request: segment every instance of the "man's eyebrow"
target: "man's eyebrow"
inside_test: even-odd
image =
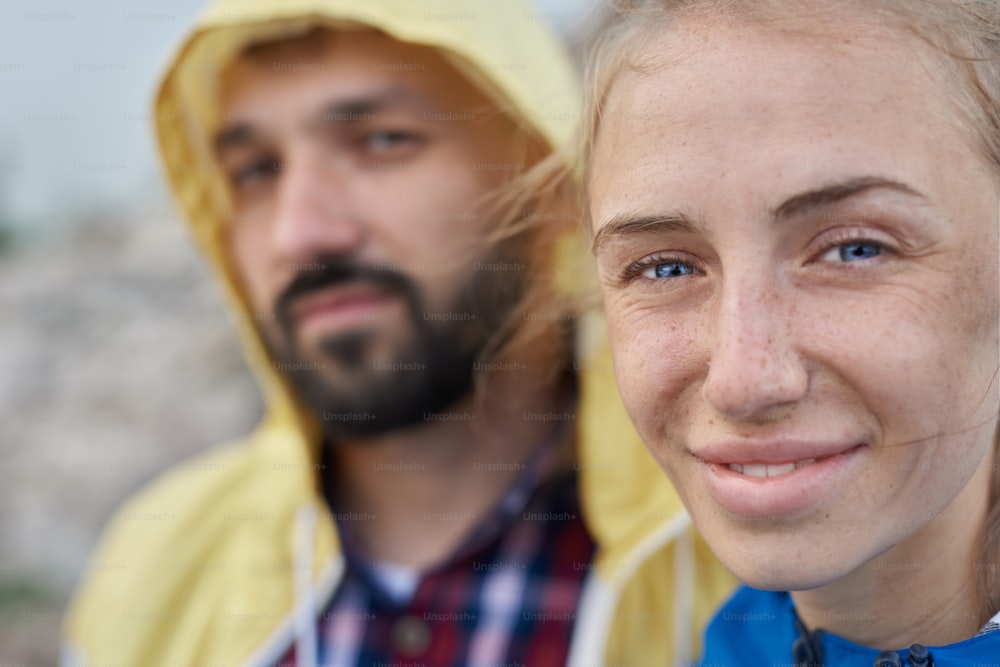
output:
[[[309,124],[311,126],[319,126],[331,123],[347,123],[372,120],[376,114],[396,110],[429,110],[433,107],[431,99],[421,92],[410,87],[399,85],[392,85],[373,93],[331,102],[325,105]]]
[[[674,213],[658,215],[647,215],[623,213],[614,216],[602,224],[595,235],[592,245],[592,254],[597,255],[603,247],[613,239],[641,233],[665,231],[684,232],[694,232],[700,227],[695,221],[680,213]]]
[[[245,122],[241,122],[236,124],[225,127],[217,133],[213,143],[216,155],[220,155],[225,152],[252,143],[256,137],[256,132],[250,124]]]
[[[772,216],[777,222],[800,215],[822,207],[831,205],[872,190],[883,189],[893,191],[923,200],[927,200],[925,196],[913,188],[903,183],[878,176],[864,176],[833,184],[797,195],[786,200],[772,211]]]
[[[431,109],[431,100],[420,92],[409,87],[394,85],[370,94],[366,94],[330,102],[324,105],[308,123],[310,130],[331,123],[345,123],[372,120],[376,114],[397,109]],[[222,128],[215,137],[213,144],[217,155],[252,143],[258,138],[258,132],[250,121],[242,121]]]

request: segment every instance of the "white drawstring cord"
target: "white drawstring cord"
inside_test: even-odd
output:
[[[296,517],[295,552],[294,572],[295,580],[295,625],[296,659],[297,665],[301,667],[317,667],[317,651],[315,595],[313,584],[313,550],[316,520],[316,509],[310,502],[298,509]]]
[[[693,624],[695,589],[695,563],[693,526],[689,524],[677,537],[674,547],[674,611],[673,615],[674,643],[674,664],[687,666],[693,664],[694,660],[692,639],[694,630]]]

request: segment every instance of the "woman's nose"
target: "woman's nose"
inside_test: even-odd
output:
[[[702,390],[703,397],[719,414],[733,419],[764,418],[801,400],[807,394],[809,377],[799,354],[790,307],[773,286],[762,281],[755,284],[732,284],[724,286],[712,320],[709,341],[709,368]]]

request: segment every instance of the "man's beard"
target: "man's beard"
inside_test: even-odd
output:
[[[281,343],[264,336],[272,358],[277,362],[302,401],[318,415],[327,438],[370,438],[428,421],[473,389],[476,361],[482,362],[503,342],[495,337],[503,330],[525,290],[524,271],[473,270],[470,278],[455,280],[462,286],[446,310],[431,313],[425,306],[419,287],[408,276],[390,269],[359,266],[342,256],[321,256],[311,264],[320,268],[301,273],[276,301],[275,316],[282,339]],[[355,330],[333,334],[320,341],[321,358],[312,360],[299,349],[291,309],[297,299],[321,289],[349,285],[367,285],[404,301],[410,331],[387,357],[377,362],[369,357],[376,338],[386,334],[360,326]],[[484,266],[501,261],[509,254],[511,241],[480,263]],[[333,362],[335,376],[326,376],[322,370]]]

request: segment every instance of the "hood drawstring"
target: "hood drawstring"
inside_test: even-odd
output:
[[[298,510],[296,516],[294,546],[295,550],[293,568],[295,580],[295,617],[294,622],[295,630],[296,664],[302,667],[316,667],[317,661],[316,612],[316,598],[313,582],[313,556],[316,521],[316,507],[308,502]]]
[[[673,574],[675,583],[674,608],[674,664],[679,665],[694,664],[694,648],[691,640],[694,634],[693,622],[691,611],[694,607],[695,591],[695,559],[693,526],[689,525],[677,538],[674,555],[674,569]]]
[[[819,629],[810,633],[797,617],[794,622],[799,636],[792,644],[793,659],[796,667],[825,667],[822,639],[824,631]]]

